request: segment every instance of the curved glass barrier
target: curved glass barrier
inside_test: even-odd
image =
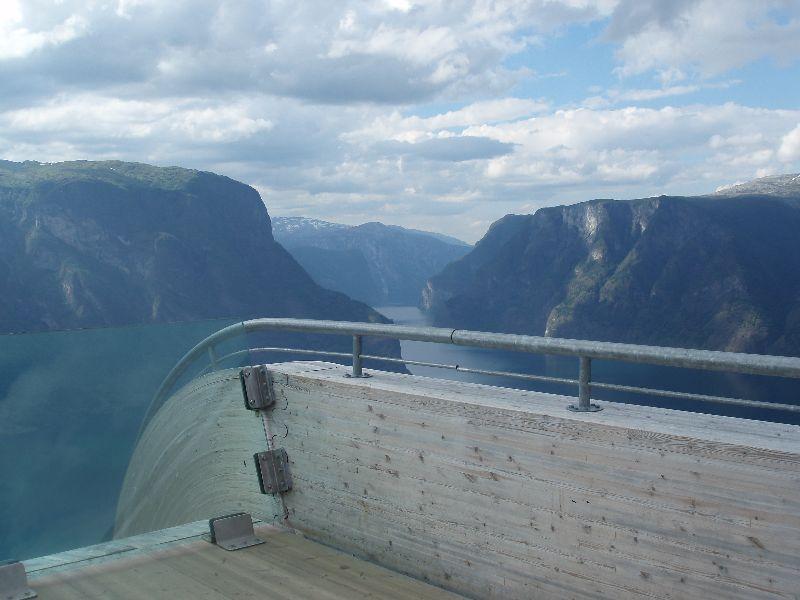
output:
[[[212,333],[237,321],[230,319],[197,322],[143,325],[113,328],[7,335],[0,336],[0,516],[0,558],[25,559],[106,541],[113,537],[118,497],[146,410],[165,376],[188,349]],[[174,386],[174,390],[204,372],[248,363],[244,336],[238,336],[217,349],[233,357],[208,357],[195,363]],[[259,431],[259,423],[253,422],[254,431]]]

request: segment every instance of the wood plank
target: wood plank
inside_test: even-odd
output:
[[[297,474],[298,497],[306,486],[331,487],[367,500],[383,498],[398,510],[430,514],[451,510],[455,515],[452,519],[465,528],[479,528],[485,520],[481,515],[502,510],[504,517],[502,524],[511,529],[505,535],[513,536],[521,528],[532,528],[538,538],[556,544],[563,538],[565,529],[578,539],[583,539],[583,531],[591,530],[592,543],[621,544],[636,537],[637,551],[641,552],[646,544],[656,544],[665,555],[680,555],[688,558],[697,553],[724,556],[737,549],[733,559],[749,564],[754,560],[764,565],[785,563],[792,558],[793,542],[780,543],[766,551],[752,543],[743,544],[754,531],[752,527],[733,527],[711,522],[696,526],[697,515],[672,515],[644,506],[627,505],[618,499],[579,494],[563,494],[556,490],[545,490],[546,495],[525,491],[532,486],[523,481],[517,482],[498,478],[494,486],[496,494],[471,491],[460,485],[461,473],[437,468],[435,457],[427,459],[440,476],[438,481],[427,481],[420,477],[407,475],[406,466],[392,458],[393,476],[376,464],[339,462],[336,470],[325,477],[304,474],[313,472],[313,465],[326,456],[315,450],[308,452],[295,448],[292,452],[293,467]],[[772,538],[780,540],[785,529],[776,528],[770,532]],[[688,539],[684,531],[693,526],[693,537]],[[718,533],[722,528],[724,537]]]
[[[276,388],[283,409],[270,416],[278,429],[285,423],[290,434],[282,443],[290,454],[296,485],[286,500],[293,526],[384,563],[476,597],[526,597],[534,590],[543,597],[670,597],[705,598],[717,595],[734,598],[791,597],[800,578],[796,557],[800,542],[800,455],[800,428],[642,407],[614,406],[598,414],[575,415],[564,410],[571,398],[381,373],[368,380],[348,381],[335,369],[305,373],[303,364],[274,365]]]
[[[43,600],[170,598],[199,598],[211,600],[258,598],[281,600],[312,598],[323,600],[339,600],[355,598],[384,598],[392,600],[456,600],[459,596],[359,559],[292,533],[264,527],[256,529],[258,534],[267,540],[265,544],[233,552],[227,552],[199,538],[185,539],[161,549],[157,544],[147,552],[114,555],[106,560],[88,559],[66,570],[62,566],[41,569],[31,577],[31,585]]]
[[[474,598],[797,598],[800,560],[800,427],[611,403],[601,413],[575,414],[565,409],[574,398],[372,371],[372,379],[345,379],[346,367],[318,362],[272,364],[278,405],[267,417],[277,444],[288,450],[296,486],[283,500],[289,512],[289,524],[314,539],[455,592]],[[136,452],[126,483],[118,524],[132,531],[210,515],[235,503],[272,521],[278,513],[277,504],[267,505],[254,491],[252,476],[241,460],[265,441],[250,413],[242,409],[240,387],[235,370],[208,375],[188,385],[166,403],[145,432],[148,448]],[[316,558],[320,576],[329,580],[328,593],[363,595],[376,593],[370,583],[343,578],[334,560]],[[288,550],[278,558],[284,576],[302,578],[308,561]],[[174,567],[185,574],[195,567],[186,556]],[[214,475],[206,478],[209,463]]]
[[[208,520],[202,520],[126,538],[61,552],[54,554],[25,560],[24,564],[28,574],[34,573],[45,570],[52,574],[58,569],[67,570],[88,561],[93,561],[96,565],[105,560],[116,559],[122,554],[133,555],[144,552],[149,552],[156,548],[164,548],[187,539],[196,538],[208,533]]]

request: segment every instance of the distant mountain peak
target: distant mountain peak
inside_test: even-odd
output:
[[[296,232],[308,230],[318,231],[323,230],[334,230],[351,228],[350,226],[311,218],[294,216],[286,217],[272,217],[273,229],[279,229],[286,232]]]
[[[327,232],[358,229],[364,231],[392,231],[415,234],[431,237],[452,245],[468,247],[471,246],[460,239],[440,233],[408,228],[396,225],[387,224],[377,221],[372,221],[357,225],[348,225],[321,220],[308,217],[296,216],[290,216],[284,217],[277,216],[272,217],[273,229],[276,236],[280,237],[282,233],[295,235],[304,233]]]
[[[741,183],[737,183],[721,187],[716,190],[713,195],[718,196],[768,195],[782,197],[795,197],[800,195],[800,173],[768,176]]]
[[[415,230],[373,221],[356,226],[343,225],[304,217],[277,217],[272,220],[275,239],[287,248],[319,285],[342,292],[374,306],[389,305],[409,305],[417,303],[420,290],[430,276],[438,272],[451,261],[459,259],[471,249],[465,242],[444,235]]]

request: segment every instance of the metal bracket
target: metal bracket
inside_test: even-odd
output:
[[[289,466],[287,451],[283,448],[276,448],[276,449],[254,454],[254,459],[260,487],[262,493],[274,495],[286,492],[292,489],[293,482]]]
[[[209,519],[210,541],[215,544],[226,550],[231,551],[240,549],[264,543],[264,541],[255,536],[251,515],[248,513],[235,513],[233,514]]]
[[[0,599],[5,600],[21,600],[35,598],[39,595],[28,587],[27,576],[25,568],[21,562],[15,561],[5,561],[0,563]]]
[[[270,373],[264,365],[246,367],[240,372],[240,376],[244,398],[246,408],[250,410],[260,410],[272,407],[275,403],[275,397],[272,377]]]
[[[589,403],[587,407],[583,407],[579,404],[572,404],[568,405],[567,410],[574,412],[598,412],[604,409],[600,406],[593,403]]]

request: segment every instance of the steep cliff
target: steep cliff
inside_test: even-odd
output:
[[[17,163],[1,161],[0,172],[0,332],[13,332],[102,326],[150,322],[196,320],[217,317],[287,316],[365,321],[384,321],[378,313],[361,303],[317,285],[282,246],[273,239],[269,215],[257,192],[247,185],[207,172],[120,162]]]
[[[499,221],[469,255],[447,267],[442,273],[430,279],[423,293],[423,302],[440,325],[551,336],[738,351],[800,355],[800,197],[781,187],[782,193],[753,193],[767,188],[753,185],[706,197],[661,197],[627,201],[597,200],[574,205],[539,209],[534,215],[510,215]],[[779,181],[797,182],[796,176],[786,176]]]

